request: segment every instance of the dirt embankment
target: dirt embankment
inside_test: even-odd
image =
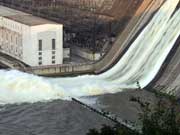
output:
[[[103,59],[95,64],[95,69],[96,73],[100,73],[104,72],[110,68],[117,62],[118,62],[121,57],[128,49],[131,44],[137,36],[142,29],[152,17],[153,15],[162,4],[164,0],[159,1],[155,0],[145,0],[139,7],[136,11],[133,16],[128,23],[125,28],[119,35],[116,40],[111,49]],[[129,7],[129,11],[133,4],[131,5],[125,7]],[[120,7],[123,8],[123,7],[124,6]],[[124,16],[126,16],[125,13]],[[127,15],[129,14],[128,12]]]

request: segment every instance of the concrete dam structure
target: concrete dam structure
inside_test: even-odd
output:
[[[22,73],[17,71],[1,71],[2,76],[0,80],[6,81],[9,77],[13,78],[7,85],[3,85],[3,87],[6,91],[1,95],[4,102],[12,103],[21,102],[33,102],[41,100],[57,99],[59,98],[64,99],[68,99],[71,97],[77,97],[95,95],[107,93],[113,93],[121,91],[124,89],[134,89],[138,88],[137,83],[138,81],[143,89],[146,86],[169,91],[177,94],[180,89],[179,74],[179,45],[180,25],[179,23],[180,19],[179,0],[174,0],[158,1],[146,0],[141,2],[139,6],[134,12],[133,15],[124,29],[118,35],[110,51],[98,62],[90,64],[54,66],[54,67],[39,68],[29,69],[29,72],[33,72],[40,75],[54,75],[66,73],[68,74],[75,73],[95,73],[99,75],[86,75],[77,77],[57,78],[44,78]],[[11,100],[5,95],[13,88],[13,94]],[[27,95],[30,95],[38,92],[35,97],[23,98]],[[37,83],[36,87],[33,86],[33,81]],[[23,94],[19,91],[24,91]],[[32,83],[28,83],[32,80]],[[114,14],[117,18],[119,17]],[[22,90],[22,85],[24,86]]]
[[[42,1],[38,1],[37,6],[43,7],[41,9],[46,9],[49,7],[58,7],[58,4],[60,5],[64,2],[63,4],[67,6],[74,7],[79,10],[81,9],[81,14],[84,13],[81,17],[72,20],[81,20],[85,14],[91,18],[94,14],[97,16],[99,23],[107,22],[103,25],[107,26],[105,24],[111,21],[112,25],[111,30],[107,32],[116,33],[115,42],[114,40],[113,44],[108,43],[110,48],[112,46],[110,50],[102,59],[97,62],[89,64],[88,63],[82,64],[76,64],[60,65],[43,67],[37,68],[39,67],[30,68],[25,71],[32,72],[37,75],[50,76],[54,76],[78,74],[82,74],[93,73],[98,74],[106,71],[114,65],[120,58],[125,52],[141,30],[146,25],[153,15],[163,2],[163,0],[159,1],[153,1],[149,0],[141,1],[121,1],[117,0],[106,2],[109,0],[105,0],[100,4],[96,4],[100,6],[98,6],[95,13],[90,12],[86,13],[92,7],[91,3],[90,5],[85,3],[89,8],[86,9],[86,11],[82,10],[82,2],[80,0],[79,5],[74,5],[70,2],[70,3],[59,0],[59,3],[54,4],[46,4]],[[74,28],[78,28],[77,32],[87,31],[83,28],[87,28],[91,29],[91,22],[84,24],[79,24],[74,21],[72,25],[71,19],[66,18],[64,24],[65,29],[70,29],[74,32]],[[13,0],[3,1],[4,5],[15,8],[20,9],[27,12],[30,12],[30,8],[16,7],[18,2],[14,4]],[[44,15],[41,10],[37,12],[33,12],[33,5],[32,10],[33,14],[38,14],[42,17]],[[98,35],[105,36],[103,32]],[[71,14],[72,18],[77,15]],[[49,16],[45,16],[51,19],[54,19]],[[79,36],[84,37],[84,34]],[[26,5],[27,7],[28,3],[25,2]],[[90,45],[93,46],[93,44]]]

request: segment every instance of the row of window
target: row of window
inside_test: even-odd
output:
[[[52,64],[55,64],[57,62],[54,60],[52,60]],[[38,61],[40,62],[37,64],[42,65],[42,61]]]
[[[43,43],[42,40],[39,40],[38,42],[38,46],[39,54],[38,52],[39,56],[38,60],[39,60],[38,64],[40,65],[44,64],[42,62],[42,52],[41,52],[43,47]],[[52,50],[55,50],[53,51],[52,52],[52,64],[55,64],[56,63],[55,58],[56,58],[55,55],[56,44],[56,40],[54,39],[52,39]]]
[[[20,24],[7,20],[4,19],[2,22],[2,25],[6,26],[4,27],[9,27],[11,29],[15,29],[17,31],[22,31],[22,28]]]
[[[38,60],[39,58],[39,60],[38,64],[41,65],[42,65],[42,52],[40,52],[38,53],[39,57]],[[39,39],[39,41],[40,41],[40,40]],[[41,42],[42,42],[42,41],[41,40]]]
[[[57,62],[54,60],[53,59],[52,64],[55,64]],[[42,65],[42,61],[38,61],[40,62],[37,64]]]
[[[0,36],[2,37],[3,41],[9,42],[15,44],[20,44],[22,42],[22,38],[21,35],[20,35],[15,32],[4,30],[6,31],[0,31]]]
[[[41,51],[42,51],[43,44],[42,40],[39,40],[38,46],[39,44],[38,50]],[[56,40],[54,39],[52,39],[52,50],[55,50],[56,48]]]
[[[52,51],[52,64],[55,64],[56,63],[55,58],[56,58],[55,55],[55,51]],[[54,48],[54,50],[55,50],[55,49]]]
[[[42,60],[42,56],[38,56],[40,57],[37,59]],[[52,56],[52,60],[55,60],[55,56]]]
[[[42,62],[42,52],[38,52],[38,60],[39,60],[38,64],[40,65],[44,64]],[[52,64],[55,64],[56,62],[56,58],[55,53],[56,55],[55,51],[52,51]]]
[[[22,59],[22,55],[23,53],[21,48],[14,46],[8,46],[0,45],[0,49],[1,49],[7,53],[11,55],[19,58]]]

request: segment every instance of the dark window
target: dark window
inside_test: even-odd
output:
[[[52,51],[52,54],[55,54],[55,51]]]
[[[42,40],[39,40],[39,51],[42,51]]]
[[[56,43],[55,39],[52,39],[52,50],[55,50],[56,48]]]
[[[39,52],[39,55],[42,55],[42,52]]]
[[[53,59],[52,64],[55,64],[55,61]]]
[[[42,57],[39,57],[39,60],[42,60]]]
[[[42,62],[39,62],[39,65],[42,65]]]
[[[55,56],[52,56],[52,59],[55,59]]]

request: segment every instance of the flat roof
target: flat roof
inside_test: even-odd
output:
[[[58,24],[58,23],[45,19],[44,19],[40,17],[34,16],[30,14],[25,13],[20,11],[9,8],[8,7],[0,6],[0,16],[10,19],[15,21],[29,26],[33,26],[47,24]]]

